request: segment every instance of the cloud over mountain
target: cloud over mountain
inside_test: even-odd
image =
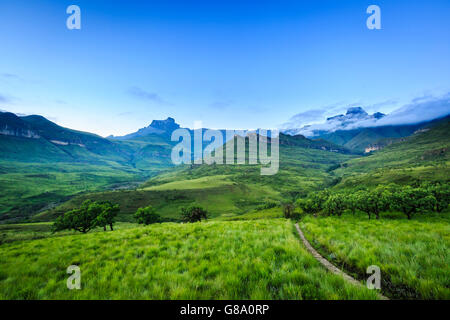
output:
[[[408,104],[386,115],[379,112],[370,115],[361,107],[352,107],[347,110],[346,114],[341,114],[327,118],[323,123],[313,123],[322,118],[326,113],[326,109],[317,109],[311,110],[295,115],[286,123],[282,125],[286,133],[293,134],[301,134],[307,136],[313,136],[322,134],[326,132],[333,132],[339,130],[348,130],[366,127],[374,127],[392,125],[400,125],[413,124],[432,120],[450,114],[450,92],[440,97],[427,96],[414,99]]]

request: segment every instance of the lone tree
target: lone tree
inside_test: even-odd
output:
[[[181,217],[184,222],[194,222],[201,221],[202,219],[206,220],[208,218],[208,214],[206,210],[201,207],[197,206],[192,206],[190,207],[181,209]]]
[[[418,188],[414,188],[410,186],[406,186],[397,190],[393,195],[393,207],[401,211],[406,215],[408,219],[411,219],[414,214],[420,212],[433,209],[435,204],[436,204],[436,200],[427,189],[419,187]]]
[[[96,219],[96,225],[100,226],[104,228],[104,231],[106,231],[106,226],[108,225],[110,226],[110,230],[113,231],[113,225],[115,221],[114,220],[120,210],[120,208],[118,204],[114,205],[109,202],[105,202],[100,204],[102,208],[102,210],[99,214]]]
[[[71,210],[67,212],[63,215],[57,218],[53,226],[53,231],[59,231],[67,229],[70,229],[84,233],[86,233],[92,229],[96,226],[96,219],[102,210],[101,204],[87,200],[83,202],[80,208]]]
[[[140,207],[134,215],[134,217],[140,225],[141,224],[147,225],[160,222],[161,218],[159,214],[157,214],[155,209],[150,205],[149,206],[141,208]]]
[[[81,208],[74,209],[65,213],[56,219],[53,225],[53,231],[69,230],[73,230],[85,233],[98,226],[102,226],[106,232],[106,225],[109,225],[112,231],[113,229],[114,218],[119,210],[119,205],[113,205],[108,202],[100,203],[102,202],[93,202],[90,200],[85,200],[80,207]]]

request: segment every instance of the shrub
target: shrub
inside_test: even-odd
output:
[[[206,210],[201,207],[197,206],[192,206],[190,207],[181,209],[181,217],[184,222],[194,222],[201,221],[202,219],[206,220],[208,218],[208,214]]]
[[[143,208],[139,208],[135,214],[134,213],[134,217],[139,224],[149,225],[150,224],[157,223],[161,221],[161,218],[159,214],[157,214],[155,209],[150,205],[148,206]]]

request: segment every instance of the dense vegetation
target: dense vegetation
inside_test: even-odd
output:
[[[440,212],[448,208],[450,201],[450,186],[447,184],[435,183],[437,184],[424,184],[418,187],[406,186],[402,186],[391,184],[386,186],[380,185],[371,190],[361,189],[352,193],[336,192],[331,192],[327,190],[312,193],[306,198],[297,200],[297,205],[301,208],[303,212],[315,215],[321,214],[330,216],[331,215],[341,216],[345,210],[349,210],[354,214],[358,210],[367,214],[369,219],[374,215],[379,220],[381,212],[392,211],[399,211],[404,213],[409,220],[417,213]],[[289,210],[293,211],[294,207]]]

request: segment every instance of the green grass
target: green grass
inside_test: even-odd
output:
[[[0,224],[0,244],[26,240],[32,240],[53,237],[59,237],[69,235],[75,235],[80,233],[74,231],[62,231],[55,233],[52,232],[52,222],[42,222],[38,223],[9,224]],[[138,225],[135,223],[119,222],[114,225],[114,230],[121,230],[134,227]],[[93,232],[103,232],[103,228],[96,228],[90,231]]]
[[[362,216],[353,217],[348,215],[340,217],[315,218],[308,216],[302,220],[301,226],[311,244],[324,253],[327,258],[362,278],[367,278],[366,268],[371,265],[377,265],[381,268],[382,278],[382,290],[387,294],[395,298],[450,299],[450,282],[449,273],[450,257],[449,253],[450,239],[450,217],[448,213],[441,216],[418,216],[409,222],[406,218],[398,219],[365,220]]]
[[[190,224],[167,223],[110,232],[98,232],[85,235],[70,235],[37,240],[8,243],[0,246],[0,299],[376,299],[374,291],[348,284],[340,277],[329,273],[303,248],[294,232],[293,224],[283,219],[268,220],[223,222],[206,222]],[[66,267],[77,264],[81,270],[81,290],[68,290],[66,286]]]
[[[228,180],[226,175],[217,175],[213,176],[208,176],[195,179],[177,181],[169,182],[164,184],[147,187],[143,188],[143,190],[175,190],[198,189],[204,189],[220,187],[226,185],[230,185],[233,183]]]

